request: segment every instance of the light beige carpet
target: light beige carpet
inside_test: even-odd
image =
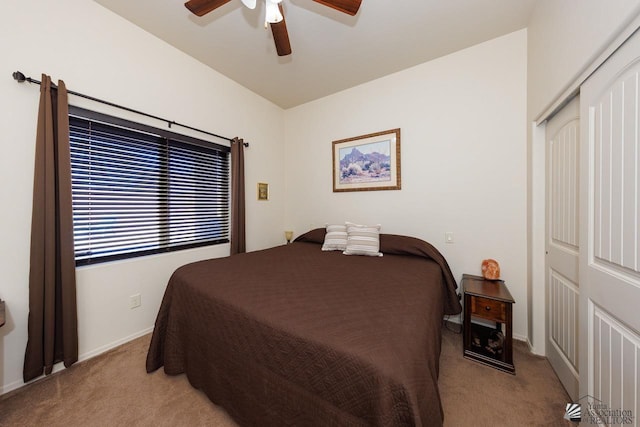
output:
[[[464,426],[574,426],[577,425],[563,419],[566,403],[570,402],[570,398],[562,386],[546,358],[533,355],[524,342],[514,341],[514,362],[516,369],[516,375],[511,375],[463,358],[462,353],[462,336],[451,332],[443,328],[443,342],[441,355],[439,384],[445,416],[445,426],[451,427]]]
[[[204,394],[192,388],[184,375],[172,377],[165,375],[161,369],[151,374],[145,373],[145,361],[150,334],[11,393],[0,398],[0,426],[203,426],[224,427],[237,426],[224,410],[212,404]],[[443,328],[443,343],[439,384],[445,415],[445,426],[489,426],[572,425],[563,419],[565,405],[569,399],[546,359],[531,355],[523,343],[516,343],[514,353],[517,375],[513,376],[462,358],[462,336]]]

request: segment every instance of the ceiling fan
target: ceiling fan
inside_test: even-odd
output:
[[[265,0],[265,28],[267,23],[270,25],[272,32],[278,56],[285,56],[291,54],[291,47],[281,4],[282,0]],[[208,13],[227,3],[232,0],[190,0],[185,3],[185,7],[198,16],[203,16]],[[337,10],[344,13],[354,16],[359,9],[362,0],[312,0],[314,1]],[[255,9],[257,0],[242,0],[243,4],[250,9]]]

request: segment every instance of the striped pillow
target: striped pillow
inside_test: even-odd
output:
[[[347,229],[346,225],[326,225],[326,232],[324,242],[322,248],[323,251],[331,251],[338,250],[342,251],[346,250],[347,244]]]
[[[347,244],[346,249],[342,254],[350,255],[384,256],[379,250],[380,245],[379,242],[380,226],[379,224],[374,226],[360,225],[347,222],[346,224],[347,230]]]

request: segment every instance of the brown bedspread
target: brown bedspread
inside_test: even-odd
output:
[[[261,251],[193,263],[179,268],[170,279],[157,319],[147,359],[146,370],[152,372],[163,366],[166,373],[172,375],[185,373],[193,386],[204,391],[213,402],[225,408],[239,424],[250,426],[358,426],[362,425],[401,426],[441,425],[443,417],[437,384],[443,314],[461,312],[455,292],[456,284],[444,259],[432,246],[421,240],[389,235],[381,236],[382,257],[349,256],[320,250],[321,239],[311,232],[291,244]]]

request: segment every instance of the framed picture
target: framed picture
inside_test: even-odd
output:
[[[333,141],[333,192],[360,191],[385,190],[401,190],[400,128],[341,140]]]
[[[258,183],[258,188],[257,192],[258,196],[258,200],[264,200],[264,201],[268,200],[268,183]]]

